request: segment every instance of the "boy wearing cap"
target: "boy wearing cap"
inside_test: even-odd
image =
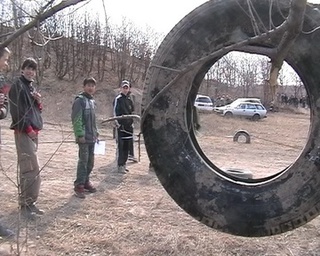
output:
[[[76,179],[74,182],[74,188],[75,196],[84,199],[85,197],[85,191],[91,193],[95,193],[96,189],[93,185],[90,180],[90,175],[93,169],[94,165],[94,147],[95,143],[98,139],[99,134],[96,125],[96,118],[95,114],[96,104],[93,96],[96,90],[96,80],[93,77],[87,78],[83,81],[83,91],[76,97],[72,107],[72,112],[71,116],[74,133],[77,143],[79,147],[79,157],[78,161]]]
[[[132,117],[127,119],[121,119],[116,121],[117,131],[117,139],[118,145],[117,160],[118,172],[123,173],[129,172],[126,168],[126,163],[128,159],[129,147],[130,143],[133,138],[133,121]],[[122,80],[120,87],[121,91],[119,95],[115,97],[114,104],[114,116],[131,115],[134,110],[134,105],[129,95],[130,86],[130,82],[126,80]]]

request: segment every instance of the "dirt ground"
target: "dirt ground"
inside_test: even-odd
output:
[[[108,126],[101,126],[101,139],[106,140],[106,155],[97,155],[91,181],[97,186],[97,193],[88,195],[85,200],[74,197],[72,188],[75,176],[77,160],[77,147],[74,143],[70,124],[66,122],[62,123],[46,122],[45,127],[40,136],[39,157],[42,167],[42,185],[38,206],[46,211],[45,215],[36,221],[27,222],[23,217],[19,220],[16,183],[16,157],[12,131],[8,129],[10,123],[8,119],[1,123],[2,132],[1,161],[3,170],[0,174],[2,184],[0,188],[1,208],[1,221],[19,233],[19,240],[0,241],[0,255],[6,255],[4,251],[9,251],[14,256],[19,249],[22,255],[41,255],[55,256],[62,255],[79,256],[88,255],[92,256],[119,255],[164,255],[243,256],[291,256],[320,255],[320,217],[293,231],[271,237],[254,238],[238,237],[216,231],[196,221],[177,206],[161,186],[154,172],[148,170],[149,161],[142,143],[140,163],[129,163],[130,172],[126,175],[116,174],[115,153],[115,142],[112,138],[112,129]],[[295,160],[304,145],[308,133],[309,121],[308,111],[300,113],[283,113],[269,114],[268,118],[257,122],[235,119],[225,119],[214,114],[201,114],[202,129],[197,136],[200,145],[212,162],[221,168],[239,168],[252,171],[254,178],[268,176],[283,169]],[[232,136],[239,129],[247,130],[252,135],[252,143],[248,144],[232,142]],[[138,147],[136,142],[135,149],[138,157]]]

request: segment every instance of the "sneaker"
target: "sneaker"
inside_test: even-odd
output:
[[[83,199],[85,198],[85,194],[84,185],[76,185],[74,188],[75,196],[79,198]]]
[[[154,172],[154,169],[152,164],[150,162],[149,165],[149,170],[150,172]]]
[[[129,171],[124,167],[126,166],[118,166],[118,173],[125,173]]]
[[[33,203],[33,204],[26,206],[31,210],[29,211],[33,212],[38,215],[44,215],[44,211],[40,209]]]
[[[15,236],[15,233],[11,230],[5,227],[0,224],[0,237],[5,238],[11,238]]]
[[[37,214],[35,212],[31,211],[31,209],[26,205],[22,205],[20,208],[21,215],[30,220],[36,220],[37,216]]]
[[[84,188],[86,190],[91,193],[95,193],[97,190],[90,181],[89,181],[85,183]]]
[[[138,162],[137,158],[133,157],[135,156],[129,155],[128,158],[128,160],[132,161],[136,163]]]

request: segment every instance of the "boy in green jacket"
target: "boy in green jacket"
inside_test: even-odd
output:
[[[79,147],[79,158],[77,168],[77,172],[76,179],[74,182],[74,187],[75,195],[80,198],[85,198],[85,191],[92,193],[96,193],[96,188],[91,184],[89,177],[94,165],[94,147],[95,143],[98,139],[98,133],[96,125],[96,118],[95,114],[96,104],[93,98],[93,94],[95,93],[96,89],[96,80],[91,77],[85,79],[83,83],[83,90],[75,99],[72,108],[72,112],[71,116],[76,142]]]

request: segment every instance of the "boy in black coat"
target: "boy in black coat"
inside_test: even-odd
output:
[[[121,119],[116,121],[117,131],[117,137],[118,147],[117,158],[118,172],[123,173],[129,172],[126,168],[126,163],[128,159],[129,147],[130,144],[133,139],[133,118],[127,119]],[[121,91],[119,95],[115,97],[114,104],[114,116],[131,115],[134,110],[134,105],[129,95],[130,85],[129,81],[125,80],[121,82]]]

